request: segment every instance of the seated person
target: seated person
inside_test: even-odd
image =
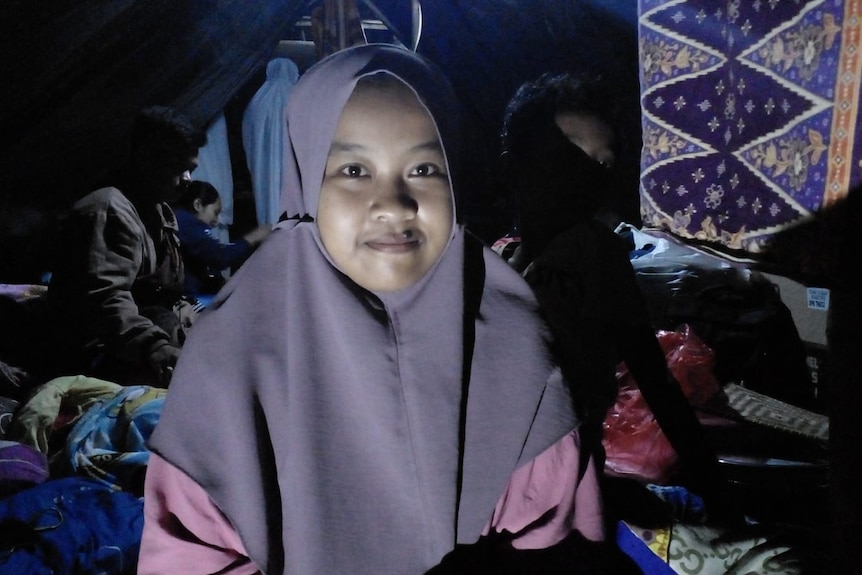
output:
[[[137,383],[167,385],[188,328],[196,312],[181,299],[184,273],[177,234],[177,220],[168,203],[177,199],[182,180],[188,180],[197,163],[198,150],[205,142],[206,136],[185,117],[172,109],[154,105],[141,111],[132,126],[128,167],[111,175],[105,184],[76,202],[64,222],[58,254],[49,284],[47,304],[52,330],[51,370],[57,375],[82,373],[124,384]]]
[[[191,181],[179,201],[174,204],[179,230],[180,248],[185,266],[185,278],[184,293],[191,296],[210,295],[218,291],[224,283],[223,270],[240,265],[264,239],[269,234],[271,227],[267,225],[258,227],[249,232],[235,242],[225,244],[213,236],[212,226],[216,225],[222,206],[219,194],[215,187],[207,181]]]
[[[596,217],[611,192],[611,176],[620,143],[613,97],[599,79],[571,74],[546,74],[521,86],[507,106],[502,133],[503,169],[519,214],[520,242],[497,242],[504,252],[512,251],[508,262],[527,280],[536,294],[553,333],[558,357],[585,423],[581,432],[603,462],[602,424],[617,395],[616,366],[624,360],[660,426],[679,455],[686,477],[694,491],[705,498],[712,515],[739,520],[728,500],[727,487],[715,455],[700,424],[668,367],[622,238]],[[607,482],[608,488],[621,489],[619,482]]]
[[[152,439],[144,499],[144,525],[137,574],[322,574],[589,573],[623,575],[632,565],[616,546],[604,542],[595,466],[581,451],[578,427],[563,380],[546,347],[547,335],[530,288],[501,260],[456,222],[455,193],[462,184],[458,158],[459,114],[452,90],[439,69],[407,49],[378,44],[342,50],[316,64],[297,84],[287,111],[290,139],[282,201],[288,215],[225,288],[190,337]]]

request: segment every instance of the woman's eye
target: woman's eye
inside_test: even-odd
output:
[[[347,165],[341,170],[344,175],[351,178],[356,178],[361,177],[365,175],[365,171],[361,166],[357,165]]]
[[[414,168],[411,173],[412,176],[424,177],[438,175],[442,174],[442,170],[437,166],[433,164],[423,164]]]

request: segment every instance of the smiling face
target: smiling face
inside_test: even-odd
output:
[[[321,189],[317,220],[322,242],[336,265],[361,287],[378,292],[396,291],[411,286],[426,274],[442,254],[450,238],[453,224],[453,202],[445,158],[433,120],[413,92],[396,80],[360,81],[343,110],[331,145]]]

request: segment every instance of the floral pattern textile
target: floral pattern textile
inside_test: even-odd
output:
[[[786,544],[779,531],[752,527],[750,534],[742,531],[731,534],[720,528],[712,526],[682,523],[674,523],[663,527],[649,528],[623,524],[623,528],[627,528],[661,559],[675,573],[682,575],[737,575],[759,573],[768,573],[774,575],[800,575],[804,572],[801,552]]]
[[[681,237],[712,242],[729,249],[762,252],[771,235],[844,197],[850,189],[862,182],[862,130],[858,117],[862,55],[860,48],[862,4],[856,0],[639,0],[639,43],[643,137],[641,164],[641,209],[644,226],[663,228]]]

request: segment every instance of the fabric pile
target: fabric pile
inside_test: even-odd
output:
[[[122,575],[135,573],[143,522],[142,484],[149,454],[145,444],[159,417],[166,390],[147,386],[123,386],[110,382],[82,376],[71,376],[54,379],[36,387],[9,414],[10,423],[0,441],[0,573],[112,574]]]

